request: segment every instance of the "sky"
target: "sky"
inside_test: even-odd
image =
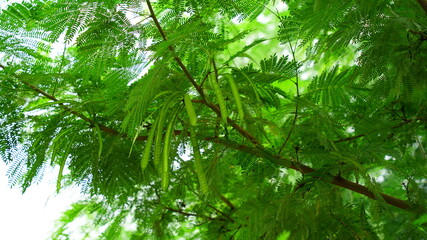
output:
[[[62,190],[60,194],[55,194],[56,186],[56,180],[57,172],[53,168],[46,171],[43,180],[38,184],[34,184],[28,188],[25,194],[22,194],[21,190],[18,186],[11,188],[8,184],[8,180],[6,174],[8,168],[2,160],[0,160],[0,240],[47,240],[54,229],[56,220],[61,216],[61,213],[68,209],[71,204],[81,198],[80,191],[77,187],[69,189]],[[21,2],[21,0],[0,0],[0,9],[14,2]]]
[[[55,227],[55,222],[70,205],[81,198],[80,190],[77,187],[63,190],[60,194],[55,194],[57,170],[53,169],[47,169],[45,176],[39,184],[34,184],[22,195],[20,187],[9,188],[8,184],[8,180],[6,176],[7,167],[3,161],[0,161],[0,240],[47,240]]]

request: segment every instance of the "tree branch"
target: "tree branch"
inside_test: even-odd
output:
[[[422,8],[423,8],[426,13],[427,13],[427,0],[417,0],[417,1]]]
[[[257,139],[251,134],[231,119],[227,117],[227,123],[233,127],[238,132],[255,146],[255,148],[250,148],[246,146],[237,144],[232,147],[229,141],[226,145],[241,151],[247,151],[253,154],[267,159],[281,166],[291,168],[305,174],[316,171],[314,169],[307,166],[282,157],[277,155],[273,155],[265,150]],[[377,199],[375,195],[366,187],[349,181],[339,176],[333,176],[332,184],[348,189],[366,196],[373,199]],[[184,73],[199,93],[203,99],[203,104],[211,109],[219,116],[221,116],[220,109],[214,104],[206,100],[203,92],[199,85],[195,81],[179,57],[175,55],[174,58]],[[410,210],[410,206],[404,201],[385,194],[381,194],[385,201],[389,204],[402,209]],[[149,0],[146,0],[146,2],[153,20],[164,41],[168,41],[166,35],[157,19],[151,4]],[[174,53],[174,48],[170,45],[168,49]],[[221,140],[216,142],[221,143]],[[210,140],[215,141],[211,138]]]
[[[314,172],[315,170],[303,164],[295,162],[277,155],[275,156],[259,148],[252,148],[245,145],[238,144],[230,141],[224,141],[216,137],[214,138],[204,138],[204,140],[221,144],[236,150],[246,152],[262,158],[267,159],[278,165],[291,168],[300,172],[303,174]],[[339,176],[334,176],[331,182],[333,184],[361,194],[373,199],[376,199],[375,195],[366,187],[349,181]],[[402,209],[410,210],[410,206],[404,201],[385,194],[381,194],[385,201],[389,204]],[[69,108],[62,103],[58,103],[63,109],[77,116],[88,123],[94,124],[97,123],[93,120],[76,111]],[[56,102],[61,101],[49,94],[26,81],[21,80],[17,79],[37,92],[49,99]],[[127,135],[105,126],[97,124],[101,130],[112,135],[120,135],[127,138]],[[138,136],[135,140],[144,141],[149,137],[145,136]],[[234,210],[234,206],[226,199],[221,199],[224,201]],[[238,129],[240,126],[236,124],[230,119],[228,119],[231,126],[235,124]],[[181,134],[182,130],[174,130],[175,135]],[[409,122],[413,120],[408,120],[405,122]],[[4,68],[1,64],[0,68]],[[401,126],[404,124],[400,124],[397,126]],[[247,131],[243,129],[243,133]],[[217,109],[218,113],[221,110]],[[217,108],[214,104],[215,109]]]
[[[72,109],[67,106],[54,96],[50,94],[35,86],[27,81],[20,79],[20,76],[16,74],[12,74],[12,76],[22,83],[27,86],[31,89],[56,103],[64,110],[74,115],[87,122],[91,125],[93,125],[97,124],[101,130],[105,132],[116,136],[120,135],[124,137],[129,137],[125,134],[119,132],[113,129],[106,126],[100,124],[95,121],[94,120],[87,117],[82,113],[76,111]],[[136,139],[140,140],[146,140],[148,136],[141,136]],[[4,69],[6,68],[4,65],[0,64],[0,68]]]
[[[177,63],[191,83],[202,97],[204,100],[204,94],[202,90],[183,63],[181,59],[175,54],[175,51],[172,45],[169,45],[168,48],[174,55],[174,58]],[[150,16],[153,20],[161,36],[164,41],[167,41],[167,37],[160,24],[155,14],[150,1],[146,0],[147,6],[149,10],[150,14]]]
[[[234,222],[234,220],[228,215],[215,207],[210,204],[207,204],[208,208],[209,206],[210,208],[224,216],[224,217],[228,219],[232,222]]]
[[[294,162],[277,155],[275,156],[268,153],[257,148],[251,148],[245,145],[241,145],[230,141],[224,141],[216,137],[214,138],[204,138],[204,140],[221,144],[239,151],[247,152],[256,156],[268,159],[278,165],[291,168],[300,172],[303,174],[314,172],[315,170],[303,164]],[[331,183],[338,186],[357,192],[373,199],[376,199],[375,195],[366,187],[349,181],[339,176],[334,176]],[[387,203],[396,207],[407,210],[411,207],[404,201],[382,193],[381,195]],[[26,81],[20,80],[18,76],[14,75],[20,81],[35,91],[41,94],[52,101],[58,102],[59,100],[55,97],[49,94]],[[63,109],[77,116],[83,120],[91,124],[95,124],[95,121],[83,115],[83,114],[69,108],[62,103],[58,103]],[[122,135],[123,137],[127,137],[126,135],[108,127],[98,124],[101,130],[102,130],[113,135]],[[135,140],[141,141],[145,141],[148,136],[138,136]],[[238,130],[240,126],[236,124],[230,119],[228,118],[230,125],[235,125]],[[412,121],[413,120],[408,120],[394,127],[395,128],[403,125]],[[177,135],[181,134],[181,130],[176,130],[173,132]],[[214,104],[214,112],[221,112]],[[231,203],[229,204],[234,210],[234,206]],[[1,69],[6,67],[0,65]],[[247,132],[244,129],[240,131]],[[354,138],[359,136],[355,136]]]
[[[219,108],[214,104],[206,99],[203,91],[189,72],[185,65],[183,63],[181,59],[175,53],[174,47],[170,45],[168,48],[174,55],[174,59],[178,64],[181,69],[203,99],[202,103],[208,107],[212,110],[219,116],[221,116],[221,112]],[[261,146],[259,141],[252,135],[230,118],[227,118],[227,123],[230,125],[243,136],[256,146],[259,147]],[[153,9],[151,4],[149,0],[146,0],[146,2],[152,18],[158,30],[164,41],[167,41],[167,37],[158,20]]]
[[[217,138],[205,138],[205,140],[221,144],[230,148],[240,151],[246,152],[259,157],[270,160],[271,162],[280,166],[293,169],[302,173],[302,174],[306,174],[315,172],[316,170],[306,165],[285,158],[278,155],[274,155],[265,151],[261,151],[260,149],[256,149],[230,141],[225,141],[221,139]],[[374,193],[364,186],[347,180],[339,176],[332,176],[331,184],[359,193],[368,197],[372,199],[377,199]],[[385,201],[388,204],[404,210],[412,211],[410,205],[405,201],[391,196],[383,193],[379,193]]]
[[[58,105],[64,110],[74,115],[87,122],[91,125],[93,125],[97,124],[101,130],[109,134],[116,136],[121,136],[124,138],[130,137],[126,134],[113,129],[98,123],[94,120],[87,117],[82,113],[76,111],[70,108],[65,105],[58,99],[54,96],[33,85],[27,81],[23,80],[21,80],[17,74],[12,74],[16,79],[36,92],[40,93],[42,95],[48,99],[49,99],[55,102],[58,102]],[[136,140],[140,141],[144,141],[147,140],[148,136],[137,136]],[[174,134],[177,135],[181,134],[181,130],[174,130]],[[4,65],[0,64],[0,68],[4,69],[6,68]]]

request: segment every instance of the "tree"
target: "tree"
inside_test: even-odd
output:
[[[427,148],[427,68],[427,2],[423,0],[369,1],[313,0],[298,1],[236,0],[224,1],[160,0],[156,1],[114,0],[105,1],[79,0],[35,1],[9,4],[0,14],[1,144],[2,159],[9,164],[10,185],[20,185],[24,191],[41,177],[46,166],[58,166],[57,190],[77,183],[88,196],[65,213],[52,239],[70,239],[68,224],[84,215],[88,222],[88,237],[96,228],[99,239],[275,239],[426,239]]]

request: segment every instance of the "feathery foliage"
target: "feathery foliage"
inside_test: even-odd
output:
[[[0,151],[3,161],[9,164],[10,185],[20,185],[24,192],[31,184],[40,180],[46,167],[59,166],[57,190],[73,184],[79,185],[87,198],[74,204],[61,218],[52,239],[69,239],[74,236],[68,226],[78,219],[87,220],[87,226],[81,226],[85,239],[420,239],[427,239],[427,130],[427,2],[423,0],[368,1],[314,0],[295,1],[215,0],[210,1],[178,0],[139,1],[131,0],[62,0],[50,1],[35,0],[8,4],[0,13]]]

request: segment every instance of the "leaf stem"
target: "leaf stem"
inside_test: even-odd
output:
[[[165,206],[164,209],[187,216],[191,216],[203,218],[210,220],[223,221],[225,221],[225,219],[219,218],[215,218],[208,216],[203,215],[199,215],[182,211],[183,210],[176,209],[169,207]]]
[[[346,142],[349,141],[363,137],[364,137],[375,131],[371,131],[369,132],[364,134],[360,134],[355,136],[339,139],[334,141],[334,143]],[[392,127],[391,128],[391,129],[395,129],[401,127],[414,121],[414,119],[407,119]]]
[[[290,138],[291,134],[292,134],[295,127],[298,116],[299,106],[299,100],[300,96],[299,87],[299,82],[298,65],[296,60],[295,51],[290,40],[288,40],[288,41],[293,58],[293,62],[295,63],[295,81],[296,91],[297,97],[296,95],[295,112],[294,117],[293,119],[291,128],[288,133],[285,140],[281,146],[278,152],[279,156],[281,154]]]

